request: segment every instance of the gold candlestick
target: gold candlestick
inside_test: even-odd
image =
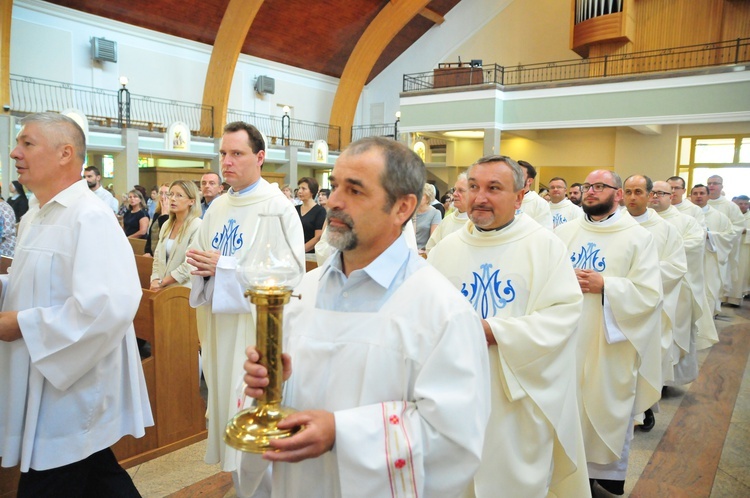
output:
[[[254,408],[244,410],[236,414],[227,425],[223,440],[230,446],[242,451],[260,453],[271,450],[269,440],[286,438],[298,432],[301,428],[279,429],[277,423],[296,410],[281,405],[283,379],[282,350],[283,308],[289,301],[294,287],[304,272],[302,264],[295,256],[281,220],[281,214],[260,214],[253,241],[237,269],[238,277],[247,290],[245,294],[256,307],[256,346],[260,357],[258,362],[267,369],[269,382]]]
[[[282,287],[252,288],[244,293],[256,307],[257,315],[256,327],[257,347],[260,357],[259,363],[267,368],[269,382],[258,402],[256,407],[241,411],[232,418],[226,427],[224,439],[227,444],[241,451],[260,453],[272,449],[269,444],[270,439],[283,439],[296,433],[301,428],[281,429],[277,427],[278,422],[296,410],[281,405],[282,399],[283,368],[281,356],[282,352],[283,306],[289,302],[292,290]]]

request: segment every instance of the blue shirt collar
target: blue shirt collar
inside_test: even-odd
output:
[[[403,232],[393,243],[374,260],[363,269],[351,273],[350,278],[357,272],[365,272],[371,279],[382,287],[388,289],[402,266],[409,256],[410,250],[406,243]],[[328,261],[325,268],[321,273],[321,279],[328,271],[336,271],[343,275],[341,251],[337,250]]]
[[[233,187],[229,189],[228,193],[231,195],[236,196],[242,196],[247,194],[253,191],[257,186],[260,182],[260,177],[256,182],[241,190],[239,192],[235,191]]]

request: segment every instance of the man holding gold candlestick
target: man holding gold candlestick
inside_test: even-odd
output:
[[[284,320],[284,342],[289,361],[283,403],[299,410],[279,423],[279,427],[303,426],[301,431],[290,437],[269,442],[274,449],[261,455],[242,453],[239,474],[241,492],[251,494],[273,461],[273,497],[408,496],[459,497],[467,488],[479,464],[489,409],[489,366],[483,331],[477,314],[449,282],[408,248],[401,228],[413,216],[425,179],[425,166],[416,154],[396,141],[373,137],[354,142],[337,160],[331,178],[333,189],[328,202],[328,242],[337,250],[323,266],[306,274],[296,291],[302,298],[288,303]],[[247,396],[260,397],[269,380],[255,348],[248,348],[246,367]]]
[[[281,191],[260,176],[265,156],[265,145],[261,134],[255,127],[243,122],[234,122],[225,126],[220,146],[222,178],[232,187],[228,193],[215,199],[205,215],[192,247],[187,252],[187,262],[197,268],[193,271],[190,305],[201,308],[198,318],[206,320],[199,330],[205,331],[200,338],[204,373],[208,389],[208,442],[205,460],[208,464],[221,463],[223,471],[234,471],[236,467],[235,450],[226,446],[222,439],[227,421],[237,412],[236,399],[237,373],[244,361],[244,349],[256,343],[254,308],[244,296],[244,289],[237,279],[235,269],[240,258],[248,250],[261,213],[279,213],[293,249],[300,262],[304,262],[304,240],[299,216]]]

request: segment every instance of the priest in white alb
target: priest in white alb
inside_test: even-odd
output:
[[[726,280],[729,276],[728,266],[730,257],[736,238],[735,228],[729,218],[708,204],[708,189],[705,185],[697,184],[691,189],[691,201],[702,209],[706,221],[707,233],[705,241],[704,265],[705,289],[709,305],[712,310],[712,315],[715,316],[721,312],[721,297],[724,289],[727,284]]]
[[[727,261],[727,265],[723,269],[724,273],[723,277],[724,287],[721,294],[721,301],[735,307],[740,306],[743,295],[740,272],[740,251],[742,243],[742,236],[745,229],[745,220],[739,206],[722,195],[723,183],[722,176],[713,175],[708,178],[707,185],[709,193],[708,205],[720,212],[729,218],[734,228],[735,236]]]
[[[548,185],[550,194],[550,198],[549,207],[551,212],[553,228],[583,216],[583,212],[580,206],[575,205],[566,197],[567,185],[565,180],[560,177],[555,177],[550,180]]]
[[[671,204],[671,198],[674,194],[669,184],[663,181],[656,181],[653,185],[651,206],[665,221],[676,228],[682,240],[687,262],[687,272],[680,286],[673,330],[673,381],[665,381],[666,386],[675,386],[688,384],[697,378],[698,370],[696,351],[709,347],[719,341],[713,318],[712,307],[708,305],[704,282],[704,257],[706,233],[695,218],[680,212]]]
[[[524,196],[520,208],[518,208],[517,213],[524,213],[542,226],[551,230],[553,229],[552,222],[552,218],[548,202],[542,198],[531,188],[537,175],[537,171],[531,164],[526,161],[521,160],[517,162],[521,167],[524,174]]]
[[[428,260],[458,288],[482,319],[490,356],[492,395],[492,410],[484,446],[482,463],[474,479],[475,497],[516,496],[588,496],[589,490],[577,405],[575,361],[575,329],[580,318],[582,295],[573,270],[569,265],[565,248],[558,238],[522,213],[514,214],[523,197],[523,175],[516,161],[503,156],[486,156],[468,169],[469,182],[468,207],[471,223],[443,240],[428,256]]]
[[[687,193],[686,186],[684,179],[679,176],[674,176],[667,179],[667,182],[672,189],[673,194],[672,201],[672,205],[681,213],[695,218],[702,227],[706,227],[705,217],[702,210],[691,201],[689,195],[685,197]]]
[[[582,427],[590,478],[613,494],[623,494],[634,415],[643,413],[660,399],[662,384],[661,356],[660,352],[662,291],[657,251],[651,234],[637,223],[626,211],[617,209],[622,196],[622,181],[613,171],[598,170],[589,174],[582,188],[584,217],[558,227],[555,232],[564,242],[584,296],[582,316],[578,328],[578,379],[580,392]]]
[[[336,250],[323,266],[307,273],[295,292],[302,297],[287,304],[284,335],[288,378],[284,390],[284,403],[299,410],[278,424],[282,429],[302,425],[303,430],[286,439],[271,440],[272,452],[242,455],[240,481],[242,493],[250,496],[271,462],[273,479],[272,498],[417,496],[455,498],[463,495],[479,465],[490,406],[488,356],[482,326],[473,309],[443,276],[407,246],[401,226],[409,222],[421,197],[426,174],[421,158],[398,141],[373,136],[353,143],[338,157],[330,177],[332,191],[328,201],[328,241]],[[245,367],[246,395],[258,397],[268,382],[266,369],[258,363],[258,352],[249,347]]]
[[[435,245],[451,233],[458,230],[468,222],[468,216],[466,209],[467,181],[466,173],[461,173],[458,177],[454,185],[453,204],[455,209],[445,216],[441,223],[432,234],[426,245],[425,249],[428,254]]]
[[[747,195],[739,195],[734,201],[738,206],[743,214],[744,224],[740,241],[739,270],[739,276],[740,288],[739,292],[743,298],[750,293],[750,234],[747,233],[750,228],[750,200]]]
[[[208,390],[208,437],[205,460],[209,464],[221,463],[223,471],[233,472],[237,469],[235,451],[224,443],[223,436],[227,422],[238,410],[236,403],[237,373],[243,366],[245,347],[255,344],[255,326],[254,307],[244,295],[244,290],[236,277],[236,266],[250,246],[260,213],[282,213],[282,221],[299,261],[304,261],[304,239],[300,219],[293,206],[279,189],[261,177],[261,170],[265,157],[265,145],[262,135],[255,127],[243,122],[234,122],[225,126],[219,152],[223,179],[231,186],[230,190],[213,201],[187,254],[187,262],[197,268],[192,273],[190,303],[192,307],[201,307],[198,317],[205,319],[204,336],[200,337],[203,370]]]

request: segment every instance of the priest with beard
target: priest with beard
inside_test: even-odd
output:
[[[662,384],[659,323],[662,303],[661,280],[656,246],[650,233],[618,206],[623,197],[621,180],[615,172],[597,169],[588,175],[582,187],[584,217],[560,226],[555,232],[564,242],[584,296],[583,310],[577,331],[577,370],[581,421],[592,492],[598,485],[615,495],[623,495],[635,413],[640,414],[660,400]]]

